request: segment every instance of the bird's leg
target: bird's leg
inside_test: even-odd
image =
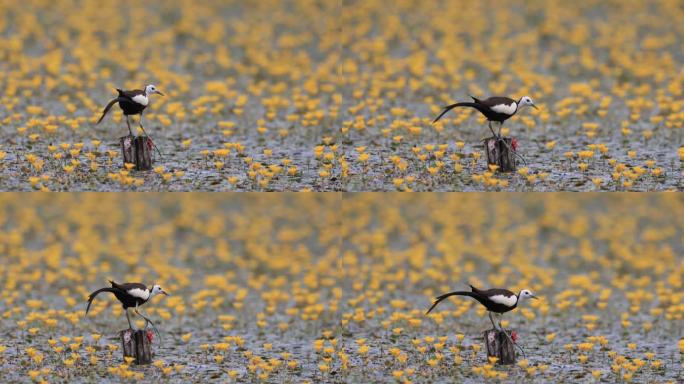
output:
[[[137,314],[146,320],[145,329],[147,329],[148,324],[151,325],[155,333],[156,333],[160,340],[161,342],[161,336],[154,323],[147,317],[141,314],[138,309],[138,305],[136,304],[135,310],[136,314]]]
[[[140,313],[138,307],[139,309],[137,302],[135,308],[135,313],[141,317],[146,320],[145,329],[146,329],[149,323],[153,324],[148,318]]]
[[[505,140],[501,139],[504,144],[508,149],[508,150],[516,156],[520,158],[523,162],[526,167],[527,164],[525,158],[521,155],[508,144]]]
[[[490,130],[492,133],[494,138],[498,138],[498,137],[494,131],[491,125],[491,121],[488,121],[488,125]]]
[[[490,320],[492,323],[492,324],[496,330],[500,330],[500,324],[498,327],[497,325],[494,321],[492,316],[492,312],[488,312]]]
[[[132,137],[134,137],[134,134],[133,136],[132,131],[130,125],[129,117],[130,116],[126,115],[126,120],[129,131],[129,135]]]
[[[131,322],[131,321],[129,313],[128,308],[125,308],[126,315],[129,325],[129,329],[134,330],[135,330]]]
[[[506,330],[502,327],[501,322],[502,318],[502,314],[499,314],[499,327],[501,332],[505,335],[509,342],[517,347],[522,353],[524,358],[526,358],[526,354],[523,348],[515,342]]]
[[[499,139],[503,138],[501,137],[501,133],[503,125],[503,122],[499,122],[499,126],[498,135]]]
[[[150,136],[147,134],[142,124],[142,117],[143,117],[142,113],[140,114],[139,125],[140,127],[146,137],[150,140],[151,140]],[[161,152],[153,141],[152,140],[152,144],[160,156],[162,159],[163,157],[163,156]]]
[[[140,114],[139,121],[139,126],[141,129],[145,134],[147,137],[147,135],[142,124],[143,115],[142,111]]]

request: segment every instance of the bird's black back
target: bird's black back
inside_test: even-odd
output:
[[[144,90],[125,90],[117,89],[119,95],[117,99],[120,107],[124,113],[124,115],[136,115],[140,114],[145,110],[147,106],[138,103],[133,101],[133,97],[144,94]]]
[[[145,93],[143,90],[136,89],[134,90],[122,90],[117,88],[120,97],[124,97],[130,99],[138,95],[141,95]]]
[[[502,313],[507,312],[517,307],[517,302],[511,307],[491,301],[489,297],[498,295],[509,296],[517,296],[509,290],[496,288],[485,290],[481,290],[471,285],[471,291],[457,291],[451,292],[438,296],[433,304],[429,309],[426,314],[428,314],[442,301],[451,296],[468,296],[474,298],[491,312]]]
[[[143,290],[148,289],[144,284],[140,283],[126,283],[120,284],[110,280],[110,282],[113,288],[116,288],[122,290],[126,292],[132,289],[138,288]]]
[[[472,291],[478,294],[483,296],[488,297],[499,295],[510,296],[516,296],[516,294],[509,290],[505,289],[496,288],[484,290],[481,290],[471,285],[470,286],[472,290]]]
[[[434,123],[441,119],[442,116],[452,109],[458,107],[471,107],[476,109],[490,121],[495,121],[502,122],[513,116],[515,112],[511,115],[497,112],[491,109],[494,106],[503,104],[508,105],[512,103],[517,103],[516,101],[508,97],[499,96],[495,96],[482,100],[470,95],[474,102],[461,102],[446,106],[438,117],[432,122]]]
[[[514,102],[517,103],[517,101],[508,97],[498,96],[493,96],[483,100],[475,98],[476,97],[471,96],[474,100],[477,103],[490,108],[493,106],[503,104],[509,105]]]

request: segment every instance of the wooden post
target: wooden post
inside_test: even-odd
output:
[[[488,357],[497,357],[497,363],[506,365],[515,363],[516,361],[515,346],[504,333],[494,329],[490,329],[484,332],[484,341]]]
[[[148,364],[152,363],[151,344],[151,337],[148,337],[147,333],[152,331],[142,330],[138,330],[134,331],[130,329],[120,331],[120,336],[123,348],[123,357],[133,357],[135,365]]]
[[[516,163],[513,139],[511,138],[503,138],[499,140],[493,137],[491,137],[484,140],[485,153],[487,159],[488,165],[497,165],[500,172],[512,172],[516,170]]]
[[[120,138],[124,164],[127,163],[135,164],[135,169],[139,171],[152,169],[152,155],[153,145],[151,139],[146,136],[137,136],[137,137],[128,135]]]

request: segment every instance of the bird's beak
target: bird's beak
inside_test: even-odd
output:
[[[165,96],[162,92],[157,90],[156,93],[162,96]]]
[[[531,104],[532,107],[538,110],[540,109],[534,104]]]
[[[167,296],[171,296],[165,291],[162,291],[161,293]]]
[[[532,295],[531,295],[531,298],[538,300],[540,299],[536,296]]]

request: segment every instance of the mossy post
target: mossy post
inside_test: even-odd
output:
[[[130,163],[135,165],[135,169],[139,171],[152,169],[152,154],[153,144],[150,138],[146,136],[132,136],[128,135],[120,138],[120,142],[122,151],[124,165]]]
[[[120,331],[120,336],[122,343],[123,354],[124,358],[129,357],[134,358],[133,363],[137,365],[149,364],[152,362],[151,343],[152,336],[151,338],[147,330],[134,330],[129,329]]]
[[[498,139],[494,137],[491,137],[484,140],[484,147],[488,165],[494,165],[498,166],[497,170],[501,172],[514,172],[516,169],[516,164],[514,143],[512,138],[504,138]]]
[[[508,365],[513,364],[516,362],[515,346],[509,338],[504,332],[494,329],[490,329],[484,332],[484,341],[488,357],[496,357],[498,364]]]

